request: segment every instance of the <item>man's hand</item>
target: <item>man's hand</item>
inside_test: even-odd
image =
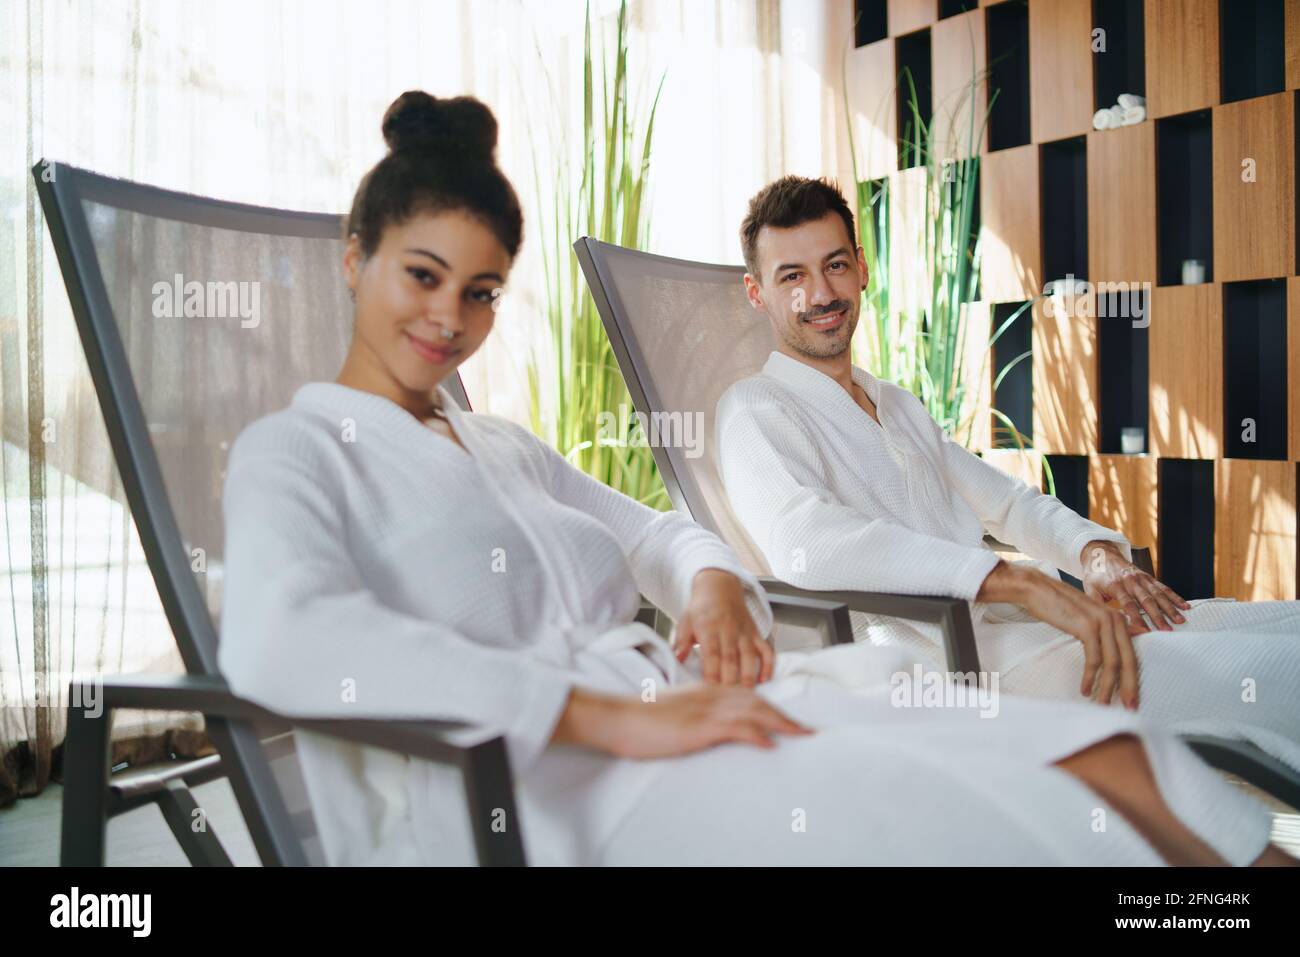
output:
[[[1131,639],[1145,629],[1128,621],[1123,613],[1108,607],[1034,568],[1014,566],[1000,560],[986,578],[976,598],[979,602],[1008,602],[1020,605],[1037,618],[1073,636],[1085,646],[1085,663],[1080,693],[1090,697],[1095,691],[1098,702],[1109,704],[1118,685],[1121,701],[1132,710],[1138,707],[1138,663]]]
[[[753,685],[771,679],[775,656],[770,644],[760,635],[744,600],[744,586],[736,576],[720,569],[710,568],[698,572],[694,579],[690,603],[677,625],[674,651],[679,661],[684,661],[694,645],[699,644],[704,681],[711,683]]]
[[[1116,543],[1104,541],[1093,541],[1084,547],[1081,557],[1084,573],[1082,580],[1085,594],[1103,604],[1114,601],[1133,623],[1142,624],[1141,614],[1144,610],[1156,630],[1173,630],[1173,623],[1182,624],[1186,619],[1177,611],[1180,607],[1186,609],[1192,606],[1171,589],[1125,559]]]

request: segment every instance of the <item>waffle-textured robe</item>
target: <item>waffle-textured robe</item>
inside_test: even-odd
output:
[[[1269,820],[1262,807],[1221,781],[1176,740],[1144,728],[1134,716],[1080,705],[1002,699],[996,708],[897,706],[889,680],[905,665],[896,653],[866,645],[778,658],[779,676],[760,692],[819,732],[781,740],[772,751],[732,744],[672,759],[637,761],[548,742],[572,687],[641,697],[698,679],[650,628],[634,622],[641,592],[674,617],[687,605],[694,573],[705,567],[729,568],[747,582],[750,611],[764,634],[772,625],[767,601],[728,547],[680,514],[653,512],[585,475],[525,429],[491,415],[461,413],[442,391],[453,428],[468,452],[383,397],[322,381],[299,389],[290,407],[250,425],[231,449],[224,495],[226,542],[219,665],[235,691],[289,715],[456,718],[504,732],[514,775],[524,846],[533,863],[1158,863],[1150,846],[1115,813],[1097,830],[1098,797],[1052,762],[1117,733],[1139,734],[1174,811],[1233,864],[1251,861],[1267,843]],[[301,732],[298,753],[325,856],[332,863],[450,863],[473,859],[462,792],[454,770]]]
[[[1056,568],[1081,578],[1080,552],[1090,540],[1114,540],[1131,559],[1131,545],[1119,534],[1081,517],[1054,498],[997,469],[948,438],[913,394],[854,366],[851,374],[877,407],[878,423],[831,377],[785,354],[773,352],[759,374],[736,383],[720,398],[716,420],[719,469],[735,514],[778,577],[802,587],[955,596],[972,601],[998,557],[982,539],[987,532],[1033,558],[1040,569],[1056,577]],[[1140,665],[1139,707],[1144,717],[1173,732],[1248,739],[1300,770],[1300,601],[1250,602],[1198,600],[1172,632],[1150,631],[1134,639]],[[981,668],[999,673],[1002,692],[1077,701],[1084,663],[1083,644],[1013,605],[972,603]],[[855,638],[877,644],[902,646],[927,666],[944,667],[938,628],[853,612]]]

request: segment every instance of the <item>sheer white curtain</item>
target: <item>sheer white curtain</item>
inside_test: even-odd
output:
[[[420,87],[437,95],[474,94],[493,107],[501,126],[500,161],[522,196],[529,230],[493,340],[462,370],[475,407],[528,421],[523,357],[541,333],[538,216],[558,153],[580,141],[584,4],[575,0],[396,0],[360,3],[337,0],[95,0],[0,0],[0,223],[0,321],[4,516],[0,621],[0,804],[44,787],[63,728],[63,695],[69,673],[179,670],[179,663],[129,514],[28,170],[42,156],[155,185],[251,203],[308,210],[342,211],[360,177],[383,153],[378,126],[383,109],[400,91]],[[737,230],[748,197],[766,181],[787,171],[844,173],[837,128],[839,57],[851,29],[852,3],[767,0],[633,0],[630,10],[632,86],[646,90],[665,75],[656,128],[651,191],[652,249],[674,256],[738,262]],[[152,751],[186,749],[178,719],[137,716],[119,723],[115,737],[164,742]],[[547,109],[572,136],[563,143],[530,141],[527,120]],[[592,0],[597,37],[609,41],[618,0]],[[76,461],[75,469],[56,469],[49,443],[67,443],[57,461]]]

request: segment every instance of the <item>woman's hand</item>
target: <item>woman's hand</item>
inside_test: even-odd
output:
[[[1133,709],[1138,708],[1138,662],[1131,638],[1147,630],[1123,614],[1036,569],[1010,565],[1001,561],[986,578],[977,596],[976,601],[1009,602],[1020,605],[1037,618],[1073,636],[1085,646],[1085,662],[1080,694],[1091,695],[1096,684],[1096,697],[1101,703],[1110,704],[1117,685],[1122,703]]]
[[[813,732],[789,718],[749,688],[697,685],[683,689],[669,689],[652,701],[596,694],[575,688],[552,737],[552,743],[578,744],[621,757],[643,759],[673,757],[725,743],[745,743],[764,748],[774,748],[773,734],[809,734]]]
[[[759,633],[744,600],[744,586],[736,576],[720,569],[709,568],[696,573],[690,602],[677,625],[673,651],[679,661],[684,661],[694,645],[699,644],[704,681],[711,683],[752,685],[771,679],[775,656],[771,646]]]
[[[1177,610],[1191,608],[1189,604],[1171,589],[1125,559],[1115,543],[1106,541],[1092,541],[1084,548],[1081,556],[1084,572],[1082,580],[1086,594],[1100,603],[1115,601],[1132,621],[1140,624],[1143,610],[1157,630],[1173,630],[1173,623],[1183,624],[1186,620]]]

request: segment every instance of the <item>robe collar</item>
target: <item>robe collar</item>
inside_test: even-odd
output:
[[[483,451],[470,423],[472,416],[464,413],[443,385],[436,386],[442,407],[456,434],[464,445],[463,449],[444,435],[435,432],[408,411],[387,397],[330,381],[317,381],[305,384],[293,395],[292,404],[320,409],[335,415],[369,420],[383,425],[391,436],[403,436],[403,441],[434,449],[441,448],[440,443],[447,443],[456,455],[468,455],[479,463]]]
[[[871,418],[838,382],[819,370],[777,351],[772,351],[762,370],[763,374],[775,379],[804,397],[812,398],[825,408],[830,409],[838,405],[842,408],[851,408],[865,417]],[[854,382],[864,390],[875,406],[883,428],[885,413],[881,408],[881,380],[853,364],[851,371]]]

